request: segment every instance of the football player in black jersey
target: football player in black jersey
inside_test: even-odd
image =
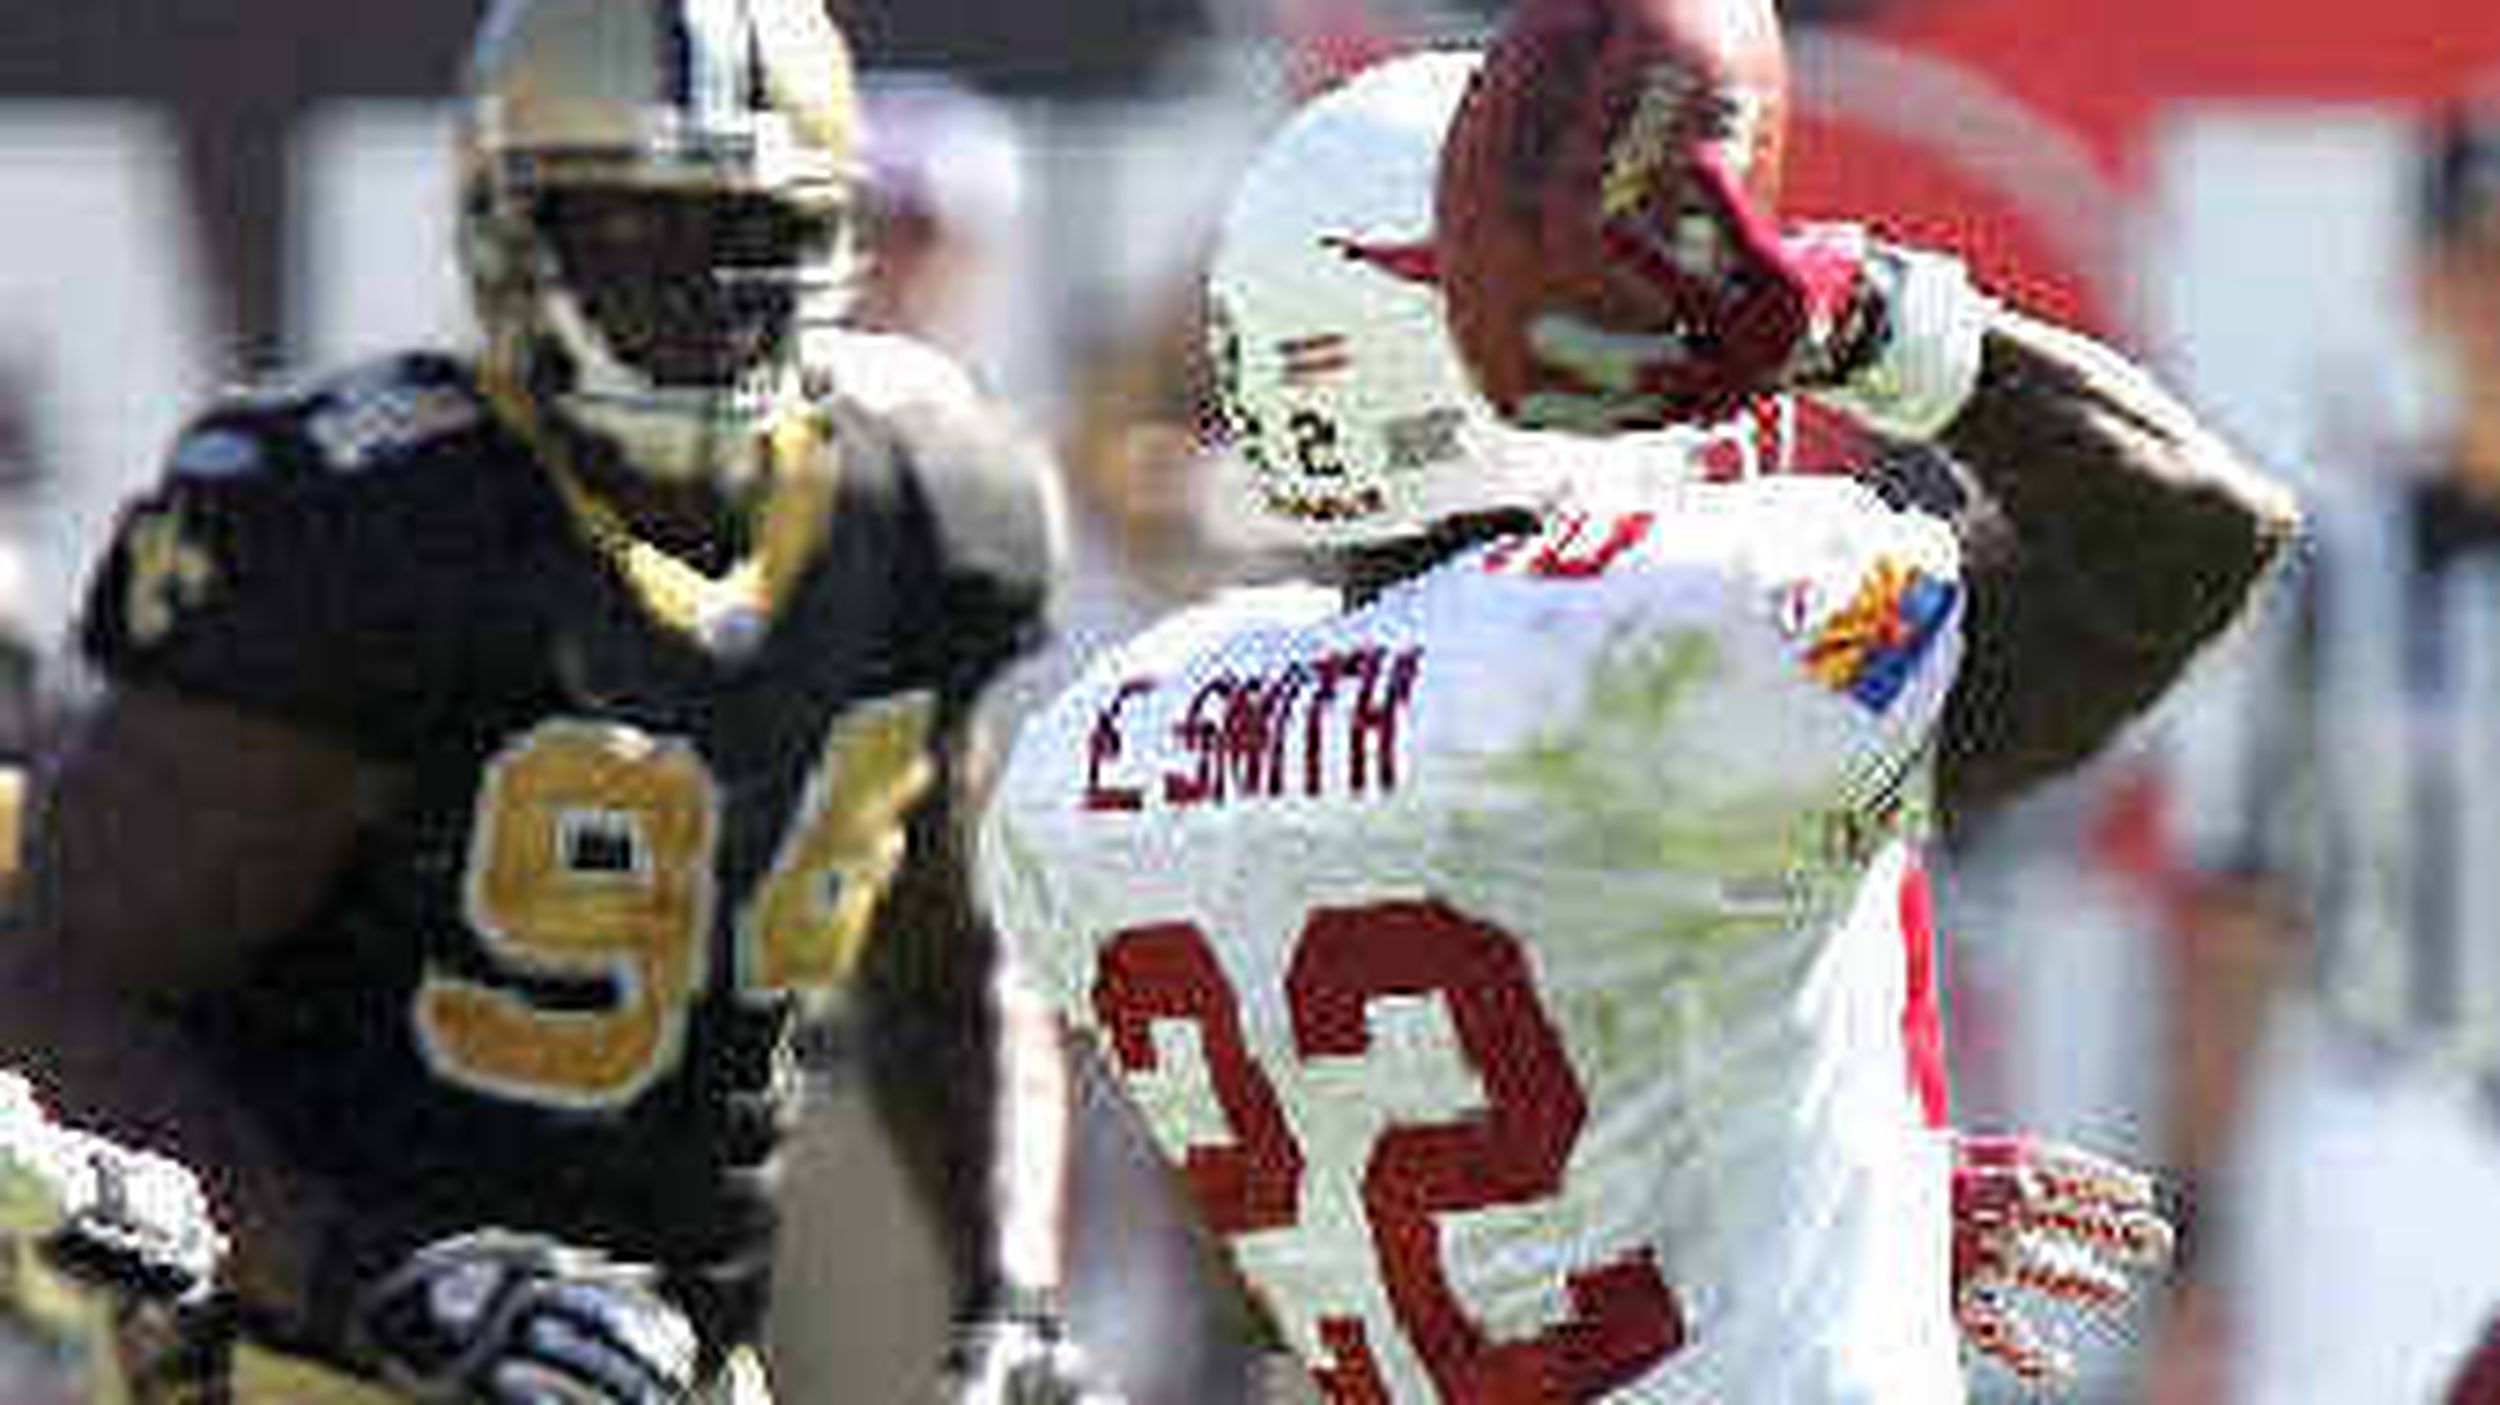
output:
[[[15,932],[0,947],[0,1049],[77,1120],[195,1167],[224,1221],[245,1343],[233,1368],[242,1400],[761,1401],[753,1346],[768,1290],[793,1025],[843,991],[858,992],[899,1127],[917,1134],[953,1233],[962,1326],[946,1380],[960,1399],[1074,1399],[1081,1386],[1054,1316],[1058,1049],[960,892],[953,862],[961,793],[978,782],[983,691],[1040,636],[1055,554],[1049,466],[933,351],[836,329],[850,264],[854,108],[848,52],[816,0],[502,0],[478,33],[462,133],[461,253],[484,338],[473,358],[415,353],[211,407],[178,440],[160,482],[128,506],[92,579],[79,643],[109,685],[39,786]]]

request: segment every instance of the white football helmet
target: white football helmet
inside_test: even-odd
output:
[[[858,140],[851,56],[819,0],[498,0],[481,25],[471,58],[462,131],[461,254],[485,339],[489,373],[519,387],[535,405],[613,447],[634,470],[662,479],[737,478],[759,460],[761,431],[802,390],[798,349],[811,330],[839,319],[853,274],[852,210]]]
[[[1456,513],[1641,499],[1699,479],[1744,477],[1784,467],[1791,421],[1784,401],[1716,427],[1601,438],[1529,431],[1504,422],[1474,388],[1445,325],[1432,233],[1438,151],[1481,56],[1472,50],[1435,50],[1389,58],[1302,106],[1250,162],[1221,224],[1207,282],[1210,349],[1223,432],[1247,467],[1249,509],[1263,526],[1302,546],[1351,546],[1411,536]]]
[[[1243,174],[1220,226],[1208,281],[1208,320],[1218,406],[1225,433],[1249,471],[1253,510],[1303,545],[1345,545],[1408,536],[1457,511],[1503,506],[1538,493],[1493,480],[1499,424],[1472,387],[1444,327],[1431,237],[1438,147],[1479,59],[1454,49],[1399,57],[1377,64],[1303,105],[1263,147]]]

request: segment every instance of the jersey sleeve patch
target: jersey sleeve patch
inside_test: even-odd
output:
[[[1888,710],[1930,654],[1959,604],[1962,592],[1957,584],[1892,556],[1879,557],[1862,574],[1848,601],[1806,628],[1801,658],[1808,673],[1824,686],[1845,695],[1878,715]],[[1809,613],[1812,603],[1798,586],[1792,610]]]
[[[121,527],[119,547],[122,563],[118,593],[98,602],[103,609],[118,606],[120,631],[134,649],[151,649],[172,633],[182,614],[205,603],[217,583],[219,571],[213,547],[188,520],[180,504],[166,503],[135,509]]]

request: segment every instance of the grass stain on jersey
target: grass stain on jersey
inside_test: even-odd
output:
[[[1604,936],[1580,952],[1566,996],[1601,1061],[1645,1059],[1667,1049],[1703,1062],[1726,1034],[1719,1024],[1726,1008],[1743,1008],[1742,991],[1791,979],[1804,949],[1762,946],[1767,931],[1794,931],[1849,896],[1848,875],[1819,858],[1828,796],[1754,787],[1715,797],[1690,772],[1625,759],[1708,755],[1664,740],[1711,724],[1701,708],[1725,670],[1718,640],[1705,630],[1681,630],[1619,639],[1596,659],[1579,707],[1477,764],[1487,802],[1460,818],[1463,853],[1504,856],[1525,882],[1548,886],[1577,878],[1578,891],[1558,899]],[[1678,991],[1679,999],[1620,1000],[1626,990]]]
[[[1688,630],[1619,643],[1598,656],[1579,712],[1540,730],[1514,749],[1483,761],[1482,776],[1495,789],[1537,796],[1539,812],[1566,821],[1564,848],[1553,857],[1598,873],[1661,870],[1725,876],[1751,871],[1786,846],[1771,837],[1794,827],[1797,804],[1784,795],[1740,804],[1693,805],[1693,795],[1678,795],[1679,776],[1656,768],[1623,765],[1624,758],[1655,754],[1657,739],[1700,722],[1691,700],[1724,671],[1717,641],[1704,631]]]

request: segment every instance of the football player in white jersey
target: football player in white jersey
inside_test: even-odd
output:
[[[1067,1017],[1095,1038],[1285,1343],[1332,1401],[1951,1401],[1964,1392],[1955,1306],[1955,1190],[1970,1189],[1965,1281],[2049,1281],[2005,1261],[2040,1191],[2059,1196],[2087,1297],[2160,1236],[2136,1182],[2087,1158],[2041,1168],[2018,1143],[1977,1143],[1961,1180],[1942,1116],[1921,840],[1937,810],[1970,807],[2072,762],[2159,691],[2230,617],[2297,523],[2294,506],[2116,354],[1988,303],[1949,259],[1875,248],[1864,278],[1889,330],[1820,393],[1882,430],[1926,426],[1993,505],[1994,546],[1976,550],[1960,519],[1895,505],[1853,477],[1784,475],[1792,405],[1775,385],[1733,422],[1595,440],[1501,426],[1471,393],[1441,325],[1429,229],[1433,160],[1474,58],[1445,52],[1390,61],[1306,106],[1253,162],[1220,231],[1209,286],[1225,409],[1261,514],[1317,553],[1311,582],[1238,591],[1178,615],[1104,658],[1023,731],[981,833],[980,888]]]

